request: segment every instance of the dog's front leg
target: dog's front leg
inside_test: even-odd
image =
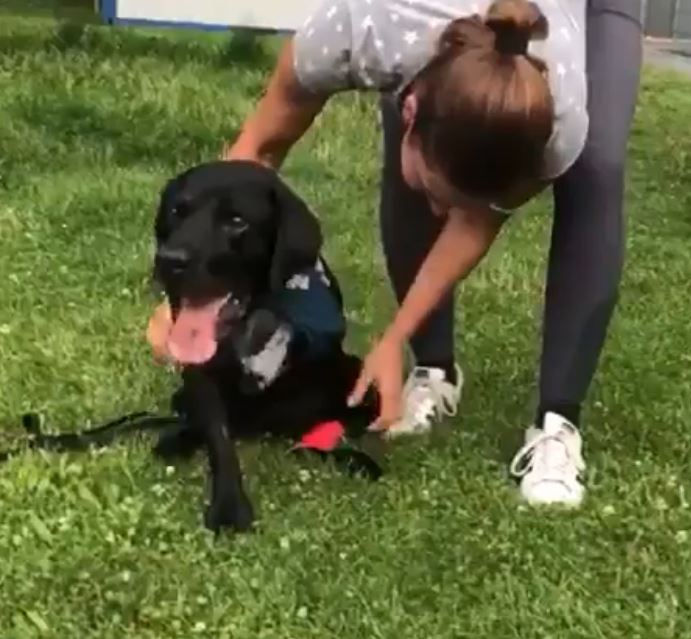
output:
[[[254,518],[253,508],[243,486],[242,475],[232,431],[224,403],[218,385],[204,370],[194,367],[186,369],[183,373],[183,379],[189,399],[189,418],[193,427],[202,431],[208,449],[211,485],[210,502],[205,514],[205,524],[211,531],[218,532],[222,528],[231,528],[237,531],[246,531],[251,528]]]

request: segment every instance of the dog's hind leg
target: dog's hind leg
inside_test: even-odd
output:
[[[185,460],[191,458],[204,444],[204,437],[202,433],[187,422],[183,422],[168,429],[161,433],[153,449],[153,454],[166,463],[172,463],[178,460]]]
[[[223,528],[229,528],[239,531],[246,531],[250,529],[254,520],[254,515],[251,503],[244,489],[241,471],[235,443],[224,403],[218,387],[214,380],[198,368],[188,368],[183,373],[186,396],[188,400],[189,419],[192,426],[202,433],[208,449],[211,485],[210,502],[205,514],[205,526],[216,533]]]

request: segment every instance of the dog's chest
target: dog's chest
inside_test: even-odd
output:
[[[280,374],[284,371],[288,364],[289,347],[293,338],[293,333],[290,326],[282,323],[278,325],[265,342],[256,350],[241,357],[240,362],[244,375],[251,378],[256,385],[258,390],[264,390],[273,383]]]

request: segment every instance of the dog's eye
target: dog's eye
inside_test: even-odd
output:
[[[246,220],[239,216],[234,216],[228,220],[224,223],[224,227],[227,233],[232,237],[236,237],[242,234],[247,230],[249,226]]]

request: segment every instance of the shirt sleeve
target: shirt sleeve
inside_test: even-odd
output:
[[[294,34],[294,66],[297,78],[301,85],[308,90],[316,93],[329,94],[354,88],[355,84],[351,73],[351,61],[353,53],[353,38],[351,6],[348,0],[327,0],[319,3],[300,29]]]

